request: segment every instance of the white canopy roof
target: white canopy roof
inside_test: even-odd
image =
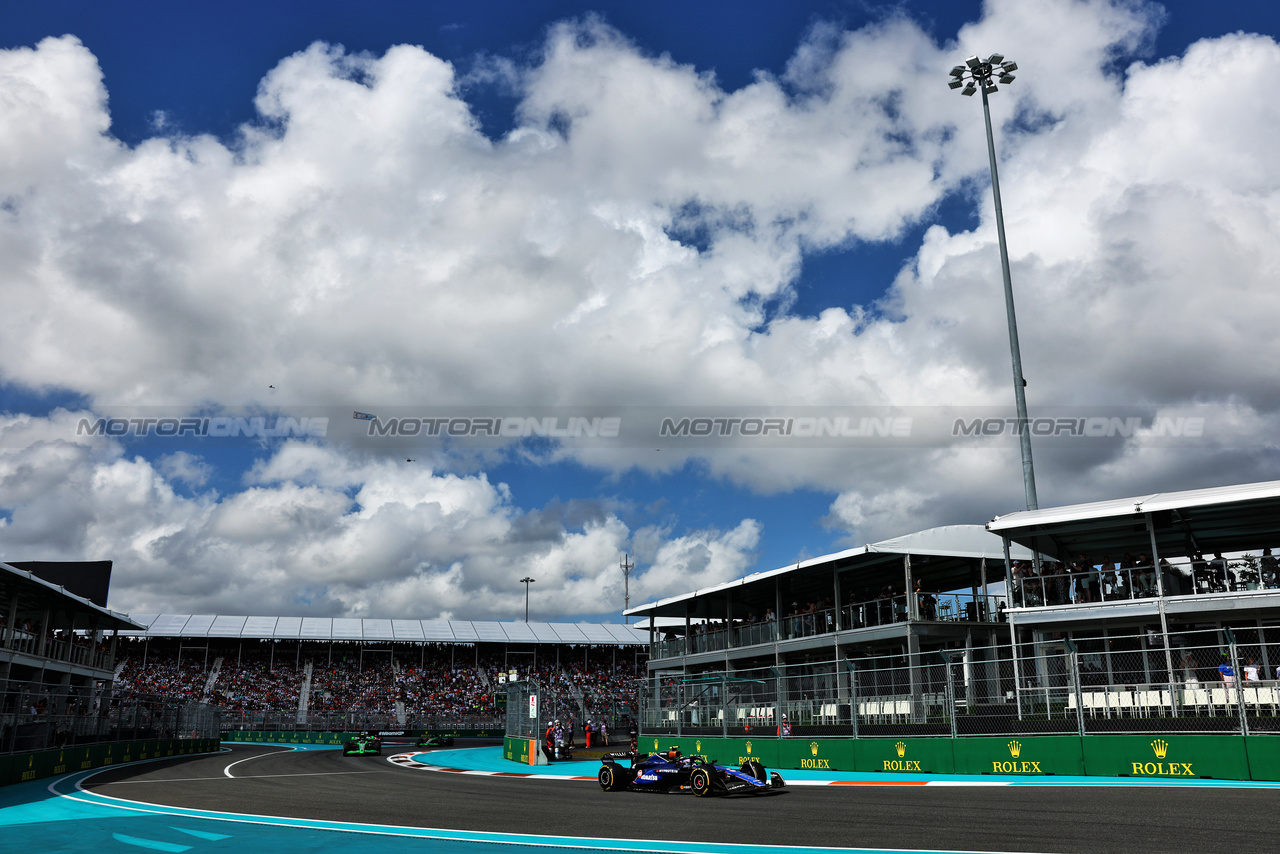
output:
[[[1003,539],[979,525],[954,525],[933,528],[881,541],[866,547],[868,551],[900,554],[963,557],[978,559],[984,558],[1003,561]],[[1031,550],[1015,544],[1011,549],[1011,557],[1015,560],[1028,560],[1032,558]]]
[[[474,643],[479,642],[622,645],[648,644],[648,635],[632,626],[613,624],[587,624],[378,619],[166,614],[130,615],[130,619],[145,627],[146,631],[130,633],[154,637],[272,639],[295,639],[325,641]]]
[[[756,573],[737,579],[633,608],[625,613],[647,616],[672,616],[678,610],[670,607],[696,599],[710,599],[733,589],[748,587],[782,575],[813,573],[815,569],[825,567],[849,568],[868,567],[875,563],[883,564],[885,555],[912,555],[954,559],[958,561],[983,559],[1003,561],[1003,540],[979,525],[953,525],[934,528],[803,561],[777,569]],[[1016,560],[1029,560],[1033,556],[1030,549],[1015,545],[1011,549],[1011,557]]]
[[[61,600],[57,610],[91,615],[100,628],[128,631],[132,627],[130,617],[98,605],[86,598],[70,592],[61,585],[55,584],[42,578],[30,571],[22,569],[4,562],[0,562],[0,581],[10,588],[9,598],[26,600],[36,598],[53,602]],[[86,624],[77,628],[87,628]]]
[[[1027,511],[1020,511],[996,517],[986,526],[990,531],[996,532],[1036,525],[1124,516],[1154,512],[1280,498],[1280,480],[1173,492],[1153,493],[1127,498],[1115,499]]]
[[[1149,513],[1161,555],[1182,555],[1193,549],[1207,553],[1275,546],[1280,535],[1280,480],[1173,492],[1153,493],[1133,497],[1011,513],[991,520],[986,527],[992,532],[1029,545],[1034,539],[1041,551],[1081,552],[1095,556],[1128,552],[1148,554],[1151,549],[1151,535],[1146,525]]]

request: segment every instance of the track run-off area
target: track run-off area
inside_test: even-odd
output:
[[[495,845],[526,851],[556,849],[743,854],[864,850],[906,852],[1242,852],[1268,849],[1276,832],[1280,784],[1044,777],[1022,778],[781,772],[790,786],[783,792],[752,797],[698,799],[688,794],[606,793],[595,783],[596,761],[527,768],[502,760],[500,746],[422,752],[388,743],[382,756],[342,757],[340,749],[234,744],[219,753],[144,762],[0,788],[0,852],[236,852],[270,850],[348,854],[393,850],[476,854]]]

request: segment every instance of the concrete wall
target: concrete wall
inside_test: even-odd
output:
[[[0,785],[30,781],[77,771],[93,769],[137,761],[177,756],[216,752],[220,746],[219,738],[205,739],[158,739],[73,746],[64,748],[0,756]]]

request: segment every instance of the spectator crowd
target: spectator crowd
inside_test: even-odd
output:
[[[501,718],[505,711],[505,682],[509,677],[538,680],[552,705],[581,720],[613,714],[630,715],[637,699],[634,681],[639,674],[632,651],[592,648],[539,649],[536,656],[527,652],[507,654],[501,647],[461,647],[441,644],[403,645],[387,649],[361,649],[358,645],[302,642],[272,646],[269,642],[216,642],[195,649],[186,642],[151,639],[123,641],[117,655],[116,695],[150,694],[211,703],[230,713],[278,712],[290,716],[300,712],[349,714],[398,719],[408,728],[429,719]]]

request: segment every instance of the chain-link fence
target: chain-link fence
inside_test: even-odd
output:
[[[541,692],[539,685],[532,681],[510,681],[506,683],[507,701],[507,714],[505,724],[505,735],[514,738],[540,738],[544,729],[542,725]]]
[[[1043,639],[1011,645],[938,651],[907,656],[853,659],[756,669],[698,673],[654,672],[640,686],[641,729],[645,734],[707,736],[853,736],[870,737],[1191,732],[1280,733],[1280,630],[1264,642],[1258,629],[1171,633],[1167,647],[1160,633],[1084,639]]]
[[[296,711],[270,710],[245,712],[223,712],[221,723],[223,733],[238,730],[251,731],[282,731],[347,732],[374,730],[431,730],[502,731],[505,717],[452,715],[407,716],[403,721],[396,715],[367,713],[359,710],[340,712],[308,712],[301,715]]]
[[[7,682],[0,684],[0,753],[35,751],[58,747],[128,740],[217,738],[220,732],[220,709],[208,704],[152,695],[134,694],[120,697],[102,696],[83,696],[84,690],[69,685]]]

